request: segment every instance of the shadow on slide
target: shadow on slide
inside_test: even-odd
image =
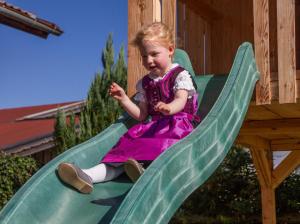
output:
[[[198,113],[203,120],[192,133],[168,149],[149,166],[141,178],[133,185],[125,175],[113,181],[94,185],[94,191],[90,194],[81,194],[63,184],[57,177],[56,168],[60,162],[69,162],[74,163],[83,168],[94,166],[118,140],[121,135],[135,122],[126,115],[93,138],[68,150],[50,162],[41,169],[20,189],[2,210],[0,214],[0,223],[28,223],[32,224],[43,223],[55,224],[62,223],[96,223],[100,224],[117,223],[139,224],[144,223],[167,223],[186,198],[196,189],[207,180],[220,164],[230,149],[236,137],[243,122],[252,94],[255,84],[259,77],[254,58],[251,44],[243,43],[239,48],[230,72],[228,76],[214,75],[195,76],[190,62],[185,52],[177,49],[175,55],[175,61],[187,69],[193,76],[198,88],[200,105]]]

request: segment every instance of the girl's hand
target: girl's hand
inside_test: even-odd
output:
[[[171,106],[165,103],[160,101],[161,102],[159,102],[155,105],[154,110],[160,112],[165,115],[170,115],[171,113]]]
[[[109,92],[110,96],[111,96],[115,99],[119,101],[125,100],[127,95],[126,94],[123,88],[118,85],[117,83],[113,82],[110,87]]]

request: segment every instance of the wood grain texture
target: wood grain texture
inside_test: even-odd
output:
[[[256,86],[256,102],[258,105],[265,104],[270,104],[271,102],[270,74],[270,67],[269,36],[269,13],[268,0],[253,0],[253,6],[254,28],[254,42],[255,54],[256,62],[260,72],[260,79]]]
[[[296,61],[295,54],[296,56],[295,35],[295,0],[277,0],[277,22],[278,56],[278,68],[279,90],[279,103],[296,103]]]
[[[128,3],[128,39],[129,43],[133,40],[138,30],[143,26],[150,23],[154,22],[153,14],[153,0],[129,0]],[[136,91],[136,84],[139,79],[143,77],[143,75],[147,72],[144,68],[142,64],[142,60],[138,49],[130,44],[128,45],[128,67],[127,71],[128,75],[127,82],[128,86],[128,90],[127,92],[129,96],[133,96]]]
[[[166,24],[173,32],[174,39],[176,36],[176,16],[177,18],[176,11],[177,11],[176,8],[177,8],[176,4],[176,0],[170,0],[166,1],[162,1],[162,22]]]

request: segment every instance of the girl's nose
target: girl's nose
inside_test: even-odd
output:
[[[153,62],[153,58],[150,56],[148,56],[146,61],[148,62],[146,63],[152,63]]]

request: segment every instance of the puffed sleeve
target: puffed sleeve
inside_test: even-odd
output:
[[[173,88],[174,92],[175,92],[180,89],[183,89],[188,91],[188,96],[189,98],[193,96],[196,92],[195,88],[192,81],[190,74],[189,75],[188,71],[185,70],[178,74],[178,75],[176,79],[175,80],[174,86]]]
[[[136,87],[136,95],[134,96],[134,100],[140,102],[147,102],[146,95],[145,96],[145,91],[142,86],[142,79],[141,79],[137,82]]]

